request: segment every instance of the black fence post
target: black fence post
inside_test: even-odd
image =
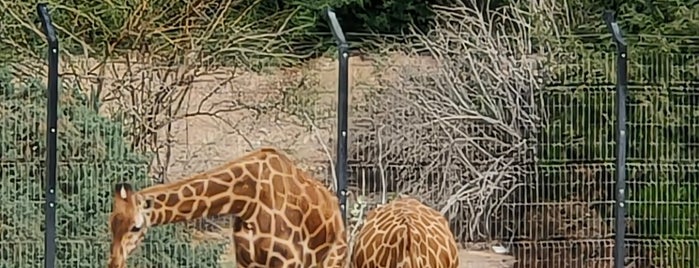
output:
[[[45,3],[39,3],[37,6],[37,12],[41,22],[48,44],[48,81],[47,86],[48,94],[47,117],[47,144],[46,167],[45,210],[45,257],[44,268],[55,268],[56,258],[56,185],[57,153],[57,131],[58,97],[58,52],[59,54],[58,41],[55,29],[52,23],[47,7]]]
[[[615,226],[614,265],[615,268],[624,268],[626,254],[625,247],[625,227],[626,222],[625,207],[626,195],[625,197],[626,177],[626,150],[627,146],[626,142],[626,103],[628,79],[627,74],[627,62],[628,58],[626,42],[623,37],[619,26],[615,20],[613,13],[607,10],[604,14],[604,19],[617,47],[617,74],[616,89],[616,118],[617,116],[616,129],[617,156],[616,163],[616,183]]]
[[[339,201],[344,223],[347,224],[346,213],[347,179],[347,152],[348,120],[348,73],[349,47],[343,31],[333,10],[329,8],[325,10],[325,16],[328,21],[331,30],[338,47],[339,70],[338,89],[337,128],[336,164],[337,194]]]

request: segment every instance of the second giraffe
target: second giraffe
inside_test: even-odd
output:
[[[376,208],[369,212],[364,224],[361,228],[354,244],[352,255],[352,268],[459,268],[459,261],[456,242],[447,221],[443,215],[414,198],[408,197],[401,197],[383,206]]]
[[[347,251],[346,235],[337,199],[323,184],[295,166],[291,160],[277,149],[266,147],[252,152],[209,171],[170,183],[152,186],[136,192],[128,183],[117,184],[115,191],[113,209],[110,218],[112,237],[109,264],[109,268],[123,268],[130,253],[139,246],[149,227],[192,220],[204,217],[229,214],[235,216],[245,227],[236,229],[234,235],[236,250],[237,267],[345,267]]]

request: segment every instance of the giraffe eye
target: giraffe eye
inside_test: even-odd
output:
[[[141,227],[135,226],[133,226],[130,231],[133,232],[139,232],[141,229]]]

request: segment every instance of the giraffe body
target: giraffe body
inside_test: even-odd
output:
[[[352,251],[352,268],[457,268],[459,264],[457,245],[445,217],[435,210],[423,204],[415,198],[401,197],[369,212],[363,226],[361,227]]]
[[[209,171],[170,183],[157,185],[134,192],[129,184],[117,184],[114,205],[110,220],[113,238],[109,268],[126,267],[126,258],[140,244],[148,227],[187,221],[204,217],[229,214],[235,216],[237,224],[234,229],[234,240],[236,244],[237,267],[345,267],[347,247],[346,236],[337,199],[324,185],[299,168],[281,152],[273,148],[264,147]]]

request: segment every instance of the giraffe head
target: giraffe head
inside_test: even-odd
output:
[[[152,200],[146,198],[138,193],[134,192],[132,186],[127,183],[120,183],[115,186],[113,209],[110,218],[110,226],[112,237],[112,242],[110,250],[109,268],[119,268],[126,267],[126,259],[131,252],[138,247],[143,238],[150,223],[149,215],[152,208]]]

